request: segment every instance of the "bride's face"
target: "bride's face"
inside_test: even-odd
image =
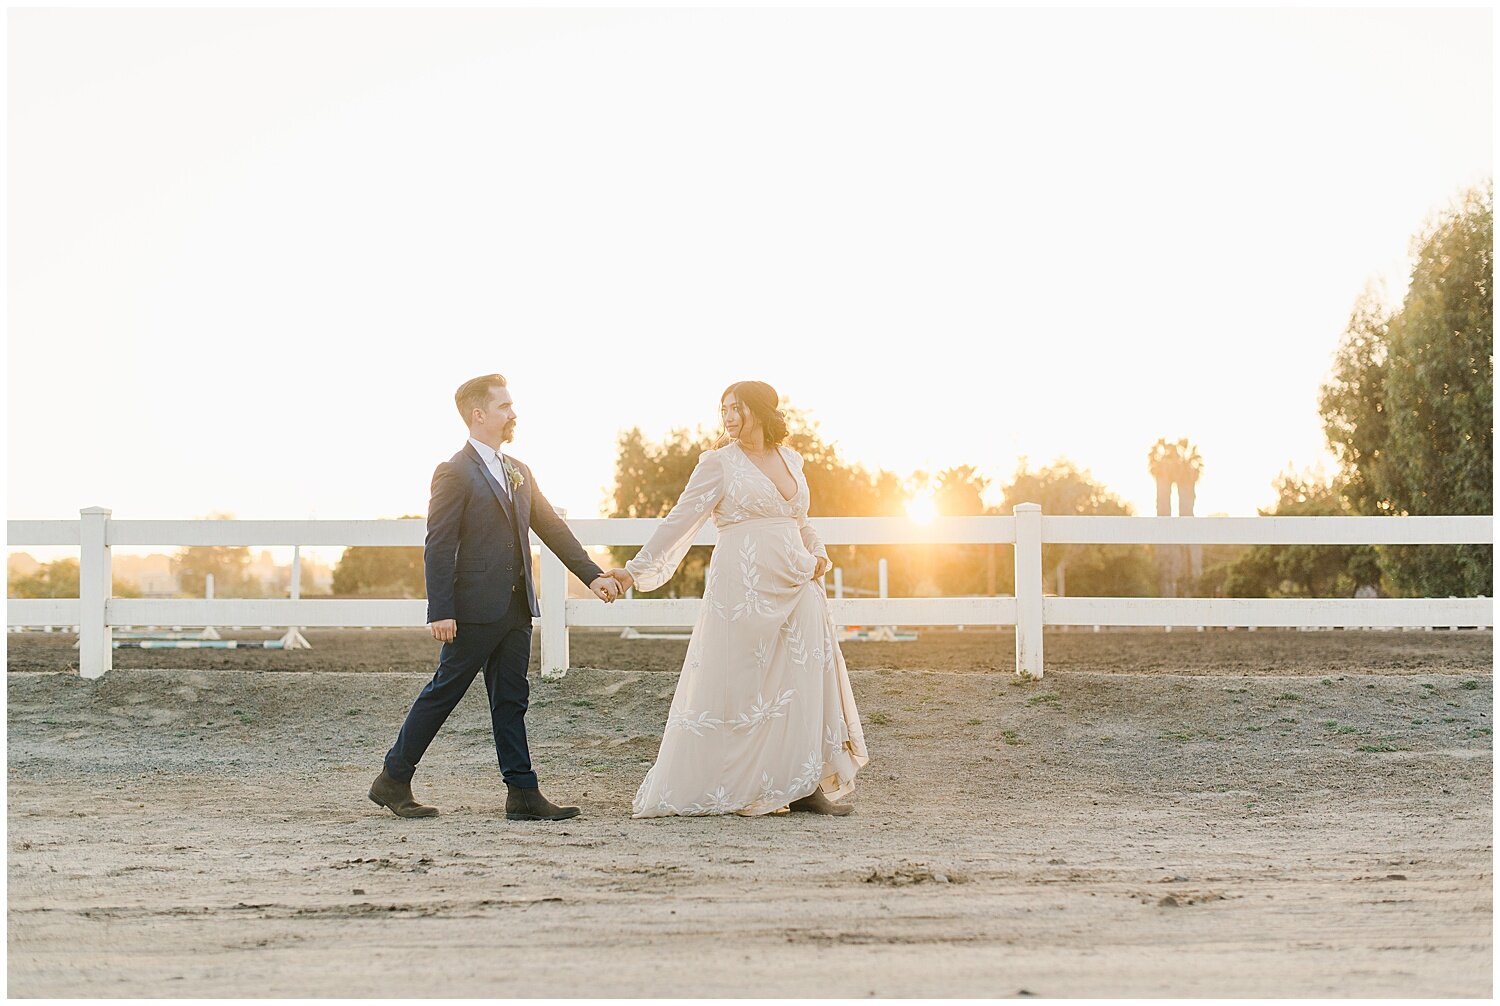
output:
[[[753,428],[755,420],[749,409],[739,403],[735,394],[731,393],[721,401],[721,418],[726,432],[731,438],[740,439]]]

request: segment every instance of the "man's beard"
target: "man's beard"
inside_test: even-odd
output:
[[[505,426],[502,432],[502,441],[507,443],[514,440],[515,422],[513,421]]]

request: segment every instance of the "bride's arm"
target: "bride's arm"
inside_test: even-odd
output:
[[[710,450],[703,453],[678,500],[651,538],[625,566],[625,571],[633,578],[635,587],[642,591],[655,590],[667,582],[671,577],[724,493],[723,466],[717,452]]]
[[[806,516],[799,514],[797,518],[799,530],[804,545],[811,554],[822,560],[818,568],[819,576],[831,566],[826,547]],[[797,463],[799,474],[803,474],[805,482],[804,460],[796,450],[790,450]]]
[[[799,514],[797,518],[799,529],[804,545],[810,553],[826,560],[828,558],[826,548],[817,533],[812,527],[806,516]],[[804,470],[805,462],[799,452],[794,449],[788,448],[797,465],[798,474],[802,476],[805,482],[805,474]]]

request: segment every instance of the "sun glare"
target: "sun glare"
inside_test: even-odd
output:
[[[907,504],[907,512],[910,519],[918,523],[929,523],[938,516],[934,495],[930,492],[923,492],[913,497]]]

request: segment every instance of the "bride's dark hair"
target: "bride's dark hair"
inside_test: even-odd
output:
[[[777,407],[779,399],[776,391],[768,383],[757,381],[742,381],[729,385],[721,395],[721,402],[732,393],[751,413],[762,428],[767,447],[781,444],[789,434],[785,414]],[[729,443],[727,432],[716,446],[722,446]]]

